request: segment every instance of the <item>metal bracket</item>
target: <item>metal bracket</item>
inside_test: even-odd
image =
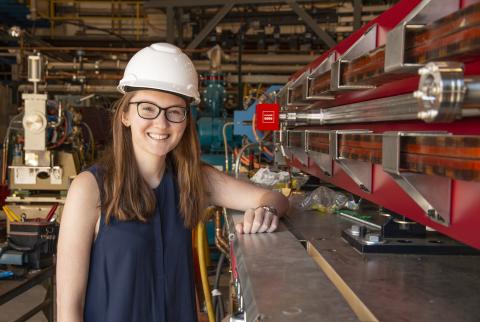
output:
[[[306,134],[304,130],[291,130],[286,132],[288,132],[288,139],[287,144],[290,154],[300,161],[303,165],[308,166],[308,156],[306,152]],[[300,138],[301,146],[294,146],[291,144],[291,140],[295,134],[300,134]]]
[[[305,94],[306,92],[307,72],[304,72],[295,80],[291,82],[290,86],[288,86],[287,91],[287,106],[293,106],[297,107],[309,105],[310,104],[305,101],[306,99]],[[295,100],[293,97],[293,91],[298,88],[299,87],[303,88],[302,92],[302,96],[300,100]]]
[[[306,130],[305,143],[305,149],[308,155],[319,167],[323,171],[325,175],[329,176],[333,176],[333,163],[330,152],[330,148],[328,154],[315,151],[310,149],[310,142],[309,137],[311,133],[315,133],[328,134],[329,136],[329,142],[331,141],[332,131],[326,131]]]
[[[422,28],[427,24],[432,22],[443,16],[447,15],[459,9],[459,0],[444,0],[440,6],[439,6],[437,1],[427,0],[423,0],[404,18],[402,22],[393,29],[387,33],[384,68],[385,72],[395,72],[410,73],[416,70],[423,65],[405,61],[405,45],[409,30]]]
[[[287,106],[287,97],[288,87],[290,86],[290,82],[287,83],[287,84],[280,89],[276,95],[276,99],[275,100],[280,106],[282,108]]]
[[[405,44],[408,32],[410,30],[422,28],[425,26],[423,25],[409,25],[402,23],[387,33],[387,37],[385,49],[385,54],[384,71],[388,73],[391,72],[415,73],[418,68],[422,66],[421,64],[417,64],[411,63],[405,61]]]
[[[279,137],[279,144],[280,152],[283,157],[287,159],[291,159],[290,152],[288,148],[288,131],[286,130],[280,130]]]
[[[340,157],[339,153],[338,144],[338,136],[341,134],[360,134],[373,133],[369,130],[334,130],[336,131],[331,131],[332,135],[330,137],[330,155],[332,159],[338,163],[341,167],[353,180],[357,184],[361,190],[368,193],[372,193],[372,164],[368,162],[347,159]]]
[[[377,24],[374,24],[336,61],[332,64],[331,71],[331,91],[342,91],[361,90],[375,88],[375,86],[369,85],[347,85],[342,83],[342,79],[341,75],[343,66],[351,61],[356,58],[371,51],[376,48],[377,30]]]
[[[397,183],[424,211],[426,215],[432,220],[445,226],[450,226],[451,196],[451,184],[452,180],[450,178],[432,175],[427,175],[401,171],[400,167],[401,141],[402,137],[409,136],[435,136],[440,135],[444,136],[446,132],[385,132],[383,136],[382,157],[382,162],[383,170],[391,176]]]
[[[279,131],[274,131],[273,133],[274,153],[274,163],[277,165],[285,165],[287,164],[284,156],[282,152],[281,141],[282,130]]]
[[[306,91],[305,96],[306,100],[332,100],[336,97],[330,94],[328,90],[325,94],[315,95],[311,91],[312,84],[317,77],[331,70],[331,65],[335,62],[337,55],[337,51],[332,51],[325,60],[316,67],[309,71],[306,81]]]

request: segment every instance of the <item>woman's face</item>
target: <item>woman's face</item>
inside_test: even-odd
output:
[[[122,123],[126,126],[131,128],[133,146],[136,154],[141,153],[146,153],[155,156],[164,156],[176,147],[182,137],[186,127],[188,115],[183,121],[176,123],[167,120],[166,114],[167,110],[161,110],[157,117],[159,111],[157,107],[164,108],[169,108],[169,119],[178,121],[182,119],[181,113],[186,112],[186,103],[184,99],[175,95],[163,92],[152,90],[137,90],[134,94],[130,101],[128,112],[122,115]]]

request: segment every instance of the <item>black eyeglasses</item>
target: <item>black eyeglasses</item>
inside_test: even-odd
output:
[[[130,102],[129,104],[137,104],[137,111],[138,115],[142,118],[151,120],[156,118],[160,115],[161,111],[165,111],[165,116],[168,121],[174,123],[179,123],[183,122],[186,118],[187,112],[187,108],[182,106],[172,106],[165,108],[160,107],[155,104],[151,102]]]

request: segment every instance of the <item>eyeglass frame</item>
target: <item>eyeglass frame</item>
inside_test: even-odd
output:
[[[187,119],[188,111],[188,106],[175,106],[177,105],[166,107],[166,108],[158,106],[158,105],[152,102],[148,101],[140,101],[136,102],[130,102],[127,104],[131,105],[136,104],[137,114],[140,118],[148,120],[153,120],[160,116],[160,115],[164,110],[165,112],[165,116],[166,120],[172,123],[178,123],[176,124],[182,123]],[[146,118],[140,115],[139,110],[139,105],[142,103],[147,103],[152,105],[158,108],[158,113],[155,117],[151,118]],[[167,116],[167,110],[171,108],[183,108],[184,110],[184,116],[183,120],[178,122],[174,121],[171,121]]]

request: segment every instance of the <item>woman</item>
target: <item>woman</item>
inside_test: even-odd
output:
[[[273,232],[277,228],[278,218],[286,212],[289,203],[282,195],[232,178],[200,162],[200,152],[193,119],[189,116],[189,103],[199,101],[197,74],[190,59],[173,45],[159,43],[143,49],[134,55],[127,66],[118,88],[124,95],[117,103],[113,123],[113,143],[111,152],[98,164],[77,176],[70,187],[63,212],[58,247],[57,274],[58,322],[97,321],[107,322],[164,321],[196,321],[195,303],[192,267],[191,229],[200,221],[203,208],[209,204],[245,211],[243,223],[236,226],[237,233]]]

